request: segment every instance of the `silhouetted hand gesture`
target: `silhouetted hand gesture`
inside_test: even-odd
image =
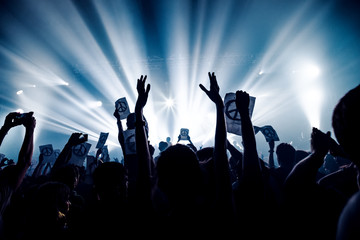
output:
[[[120,120],[120,115],[118,110],[116,108],[113,114],[114,117],[118,120]]]
[[[70,146],[74,146],[78,145],[87,141],[87,134],[84,134],[84,135],[81,133],[75,132],[74,134],[73,132],[68,141],[68,143]]]
[[[29,112],[26,116],[22,121],[22,123],[25,127],[27,129],[34,130],[36,125],[36,120],[33,116],[33,112]]]
[[[321,154],[325,156],[329,150],[330,149],[331,139],[329,130],[326,134],[314,127],[312,128],[311,139],[311,147],[313,152]]]
[[[11,128],[22,124],[23,122],[19,120],[19,118],[21,114],[17,112],[10,112],[6,117],[4,123],[4,125],[3,125],[6,129],[10,129]]]
[[[145,82],[147,77],[145,74],[144,78],[142,74],[140,78],[140,79],[137,80],[137,87],[138,97],[135,108],[135,111],[139,111],[139,110],[143,109],[147,102],[148,96],[149,90],[150,92],[150,84],[147,84],[146,89],[145,88]]]
[[[249,107],[250,99],[249,94],[245,91],[240,90],[236,91],[236,102],[235,100],[236,106],[240,114],[247,113],[249,112]]]
[[[209,74],[210,86],[210,90],[208,90],[201,84],[199,84],[199,86],[216,105],[220,104],[224,104],[223,103],[222,99],[219,93],[219,88],[216,77],[214,73],[214,71],[211,75],[209,71],[208,76]]]

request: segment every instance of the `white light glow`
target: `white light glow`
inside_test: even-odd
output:
[[[168,108],[172,108],[174,105],[174,100],[171,98],[169,98],[165,100],[165,104]]]
[[[92,101],[94,102],[89,102],[89,104],[88,104],[90,108],[98,108],[102,106],[102,104],[103,106],[102,101]]]
[[[38,5],[25,1],[19,6],[8,3],[11,14],[0,8],[0,13],[5,24],[0,24],[0,31],[5,36],[0,45],[0,55],[2,76],[7,81],[0,95],[5,110],[19,108],[34,111],[38,123],[37,132],[46,136],[48,131],[70,136],[72,132],[89,133],[89,141],[95,146],[100,132],[110,132],[107,144],[119,149],[116,120],[113,115],[115,100],[125,96],[132,113],[137,99],[136,80],[142,75],[147,75],[147,83],[152,84],[144,114],[149,124],[149,139],[154,146],[167,137],[177,139],[181,127],[189,129],[192,142],[197,146],[211,146],[214,141],[216,121],[216,106],[199,87],[200,82],[209,90],[208,72],[215,72],[222,97],[227,93],[242,89],[257,98],[252,118],[254,126],[274,125],[282,142],[285,134],[296,139],[296,132],[311,132],[302,125],[307,119],[311,126],[320,127],[324,102],[329,103],[326,87],[331,84],[326,66],[337,66],[324,50],[324,45],[331,47],[326,28],[330,18],[331,3],[318,5],[317,1],[293,1],[279,0],[276,7],[272,1],[263,0],[255,1],[222,0],[206,1],[152,1],[73,1],[69,0],[57,1],[39,0]],[[305,121],[293,122],[287,119],[300,113]],[[230,136],[232,142],[241,143],[241,136]],[[42,144],[52,143],[59,149],[56,138]],[[349,60],[348,70],[359,64]],[[290,125],[289,132],[281,132],[281,128]],[[338,39],[334,40],[334,46],[338,46]],[[156,2],[156,7],[149,6]]]
[[[313,78],[318,77],[320,74],[320,70],[318,66],[311,64],[307,64],[309,65],[305,65],[303,69],[304,74],[306,77]]]
[[[303,107],[303,109],[308,119],[310,126],[313,127],[320,128],[320,121],[321,109],[323,102],[323,98],[324,98],[322,89],[314,87],[313,88],[305,89],[304,88],[304,92],[300,95],[300,100]]]

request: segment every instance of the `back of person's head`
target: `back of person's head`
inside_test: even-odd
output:
[[[130,113],[127,117],[126,124],[128,129],[135,129],[136,117],[135,113]],[[149,131],[148,127],[148,123],[145,117],[144,116],[145,126],[146,133],[148,136]]]
[[[65,184],[72,190],[74,190],[78,184],[80,179],[80,173],[79,169],[76,165],[72,164],[68,164],[57,169],[53,172],[51,174],[51,180],[61,182]]]
[[[69,199],[70,195],[70,188],[66,184],[59,182],[53,181],[49,181],[39,185],[34,195],[32,210],[33,210],[32,218],[35,222],[33,224],[41,226],[42,224],[52,228],[64,227],[66,220],[66,214],[68,213],[70,205]]]
[[[128,129],[134,129],[135,127],[136,117],[135,113],[130,113],[127,117],[127,119],[126,124]]]
[[[337,140],[345,152],[354,163],[358,166],[360,166],[360,160],[358,156],[358,150],[360,145],[360,141],[359,137],[360,133],[360,129],[358,126],[360,122],[360,84],[358,86],[348,91],[339,101],[335,107],[333,112],[332,119],[332,126]]]
[[[195,194],[199,187],[202,180],[202,175],[198,159],[196,153],[192,149],[185,145],[179,144],[174,145],[170,146],[164,151],[160,155],[157,162],[157,167],[158,185],[161,190],[170,197],[176,197],[174,196],[183,197],[187,194]]]
[[[197,151],[196,150],[196,154],[198,158],[199,162],[205,162],[211,159],[212,159],[213,155],[214,148],[212,147],[205,147],[203,148],[202,148]]]
[[[0,172],[0,184],[8,184],[15,183],[14,179],[17,175],[18,171],[18,167],[15,166],[17,165],[6,165]]]
[[[158,148],[160,151],[161,152],[165,150],[168,146],[168,143],[164,141],[160,141],[159,143],[159,147]]]
[[[101,200],[111,201],[122,200],[126,197],[126,182],[125,171],[124,167],[121,163],[117,162],[106,162],[101,164],[94,170],[93,177],[93,181],[96,192]]]
[[[278,162],[281,168],[282,167],[292,167],[295,163],[295,155],[296,151],[294,147],[290,144],[286,143],[280,143],[276,148],[276,153]]]

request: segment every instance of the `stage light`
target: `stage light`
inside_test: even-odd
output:
[[[165,104],[168,108],[172,108],[174,105],[174,100],[171,98],[169,98],[165,100]]]
[[[308,120],[311,127],[321,128],[320,127],[320,122],[321,110],[323,99],[323,93],[322,89],[314,86],[311,87],[307,89],[304,89],[300,96],[300,101],[303,107],[304,112]]]
[[[102,101],[91,101],[93,102],[89,102],[88,105],[90,108],[97,108],[102,106],[103,105]]]
[[[305,66],[304,64],[302,71],[304,75],[304,77],[311,78],[315,78],[319,76],[320,74],[320,68],[317,66],[313,64],[306,64]]]
[[[23,94],[23,90],[20,90],[15,93],[18,95],[19,95]]]
[[[15,112],[22,113],[24,113],[24,110],[22,109],[18,109],[16,110],[15,111]]]
[[[95,103],[97,107],[101,107],[102,106],[102,102],[100,101],[98,101]]]

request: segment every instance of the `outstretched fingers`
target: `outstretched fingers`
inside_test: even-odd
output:
[[[145,92],[145,84],[147,77],[147,75],[143,76],[142,74],[140,78],[141,79],[137,79],[137,89],[139,93]],[[146,92],[148,92],[149,84],[146,90]]]
[[[216,91],[218,92],[219,90],[219,85],[218,85],[216,77],[214,72],[212,72],[212,75],[209,71],[208,76],[209,74],[210,84],[210,88],[211,90]]]

